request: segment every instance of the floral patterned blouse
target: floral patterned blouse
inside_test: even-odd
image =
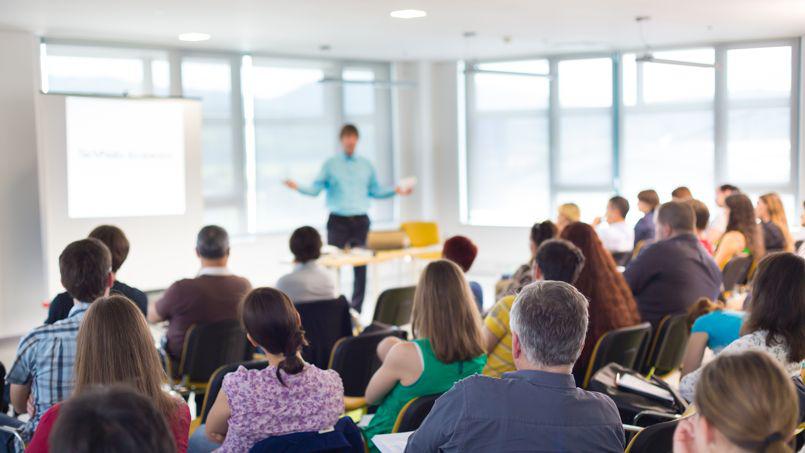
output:
[[[228,431],[219,452],[246,452],[256,443],[268,437],[300,432],[317,431],[331,428],[335,425],[343,411],[343,384],[339,375],[334,370],[322,370],[308,363],[300,373],[291,376],[281,371],[284,384],[279,381],[276,374],[277,368],[273,366],[260,370],[248,370],[243,367],[225,376],[222,385],[231,409],[231,415],[228,421]]]

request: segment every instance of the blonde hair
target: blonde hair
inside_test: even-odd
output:
[[[74,395],[78,395],[97,385],[125,384],[150,399],[161,413],[170,421],[175,417],[178,402],[161,388],[167,379],[149,329],[142,313],[136,305],[124,296],[114,295],[98,299],[91,304],[83,319],[78,333],[75,363],[75,380]]]
[[[574,203],[566,203],[558,206],[558,214],[567,218],[568,222],[572,223],[580,221],[580,208]]]
[[[795,247],[795,243],[789,229],[786,214],[781,199],[777,193],[772,192],[759,196],[760,200],[765,204],[771,222],[778,227],[784,236],[785,242],[785,246],[784,251],[793,252]]]
[[[696,386],[695,403],[700,415],[735,445],[745,450],[772,453],[792,452],[786,443],[793,435],[798,420],[798,400],[793,383],[779,363],[766,353],[758,351],[749,351],[739,354],[722,354],[704,368]]]
[[[429,339],[432,348],[437,359],[443,363],[450,363],[469,360],[484,354],[481,326],[481,318],[462,270],[455,264],[446,260],[438,260],[428,264],[421,276],[415,292],[412,316],[414,336]]]

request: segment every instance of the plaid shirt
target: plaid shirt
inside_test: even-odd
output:
[[[6,378],[7,383],[22,385],[30,385],[34,401],[35,413],[23,428],[23,438],[28,442],[42,415],[53,405],[67,398],[72,392],[74,384],[73,370],[76,352],[76,341],[79,328],[85,312],[89,307],[89,303],[77,302],[71,310],[67,318],[50,325],[44,325],[36,328],[21,340],[17,353],[17,357]]]

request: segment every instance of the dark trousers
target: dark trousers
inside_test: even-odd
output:
[[[334,214],[330,214],[327,225],[328,244],[341,248],[352,247],[364,247],[366,243],[370,225],[370,221],[368,215],[350,216],[341,216]],[[360,313],[365,294],[366,282],[366,275],[367,271],[366,266],[356,266],[354,269],[354,282],[351,303],[352,307]]]

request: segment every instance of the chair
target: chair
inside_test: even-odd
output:
[[[722,271],[723,279],[724,292],[729,292],[734,290],[737,285],[744,285],[748,283],[750,272],[752,268],[753,260],[752,256],[746,256],[744,257],[734,257],[727,263]]]
[[[613,330],[606,333],[598,339],[591,355],[584,378],[582,388],[587,388],[591,378],[596,371],[608,364],[613,362],[627,368],[634,368],[635,364],[639,363],[643,343],[648,339],[652,326],[648,323],[642,323],[634,326]]]
[[[632,258],[632,252],[631,251],[627,252],[613,252],[611,253],[615,262],[619,266],[626,266]]]
[[[395,422],[392,433],[403,432],[408,432],[417,430],[428,415],[436,401],[442,394],[434,394],[415,398],[409,401],[401,410]]]
[[[383,291],[378,298],[373,317],[373,321],[389,325],[400,326],[411,323],[411,315],[416,286],[408,286],[406,287],[394,288]]]
[[[627,453],[671,453],[673,450],[673,436],[679,420],[673,420],[650,426],[638,432],[630,441],[625,451]]]
[[[660,376],[664,376],[679,368],[684,358],[686,347],[690,334],[690,330],[687,323],[687,315],[670,315],[663,317],[658,326],[657,331],[653,337],[646,361],[642,367],[642,372]]]
[[[349,302],[342,296],[337,299],[320,301],[302,302],[294,304],[301,317],[301,322],[309,345],[303,348],[302,355],[306,361],[322,369],[326,369],[333,346],[340,338],[352,336],[352,325],[349,308]]]
[[[25,444],[23,439],[18,431],[14,428],[6,426],[0,426],[0,432],[4,432],[10,435],[7,444],[5,445],[0,444],[0,450],[12,453],[22,453],[25,449]]]
[[[412,247],[425,247],[439,244],[440,240],[439,233],[438,224],[434,222],[406,222],[401,224],[401,228],[408,236]]]
[[[388,330],[367,334],[365,333],[355,337],[345,337],[337,341],[333,347],[329,362],[329,369],[335,370],[341,376],[344,387],[344,395],[348,397],[363,397],[370,379],[381,364],[376,352],[378,344],[385,338],[392,336],[402,339],[406,339],[406,332],[398,329],[388,329]]]
[[[342,417],[331,430],[318,432],[301,432],[278,436],[273,436],[258,442],[250,449],[248,453],[308,453],[312,452],[345,453],[363,453],[366,447],[360,430],[349,417]]]
[[[256,369],[263,369],[268,366],[268,362],[264,360],[253,360],[251,361],[245,361],[224,365],[220,367],[213,373],[208,382],[206,391],[199,416],[192,421],[191,426],[191,432],[200,425],[205,423],[210,410],[221,389],[223,380],[226,374],[236,371],[241,366],[249,370]]]

